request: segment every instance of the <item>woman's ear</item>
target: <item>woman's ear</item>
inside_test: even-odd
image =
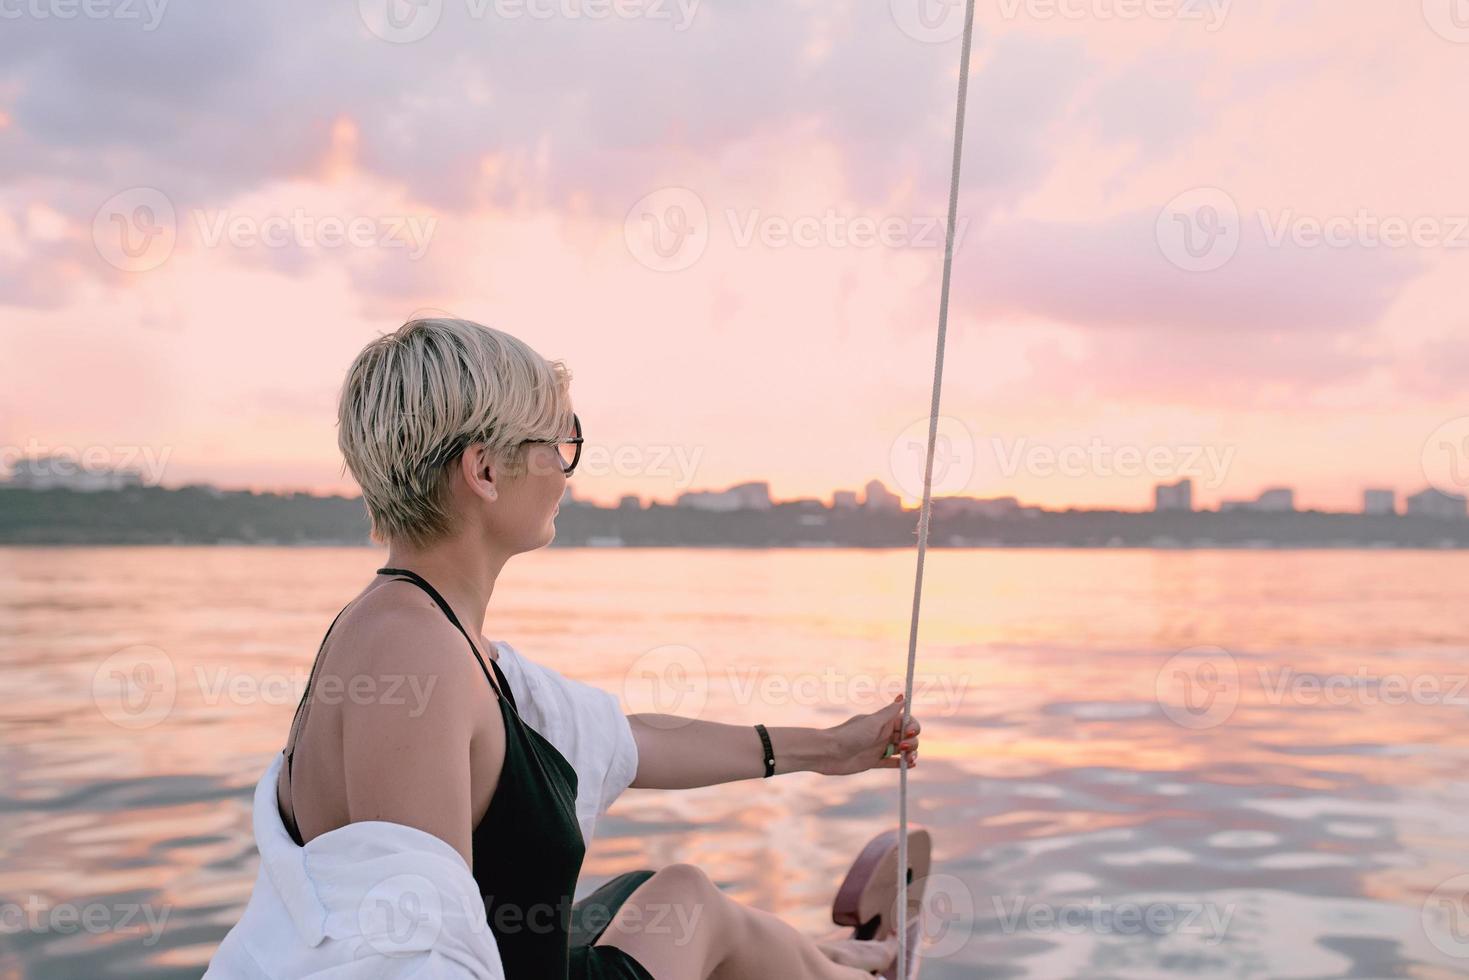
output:
[[[498,497],[496,478],[497,474],[495,461],[484,444],[473,444],[464,451],[460,459],[461,474],[470,490],[485,500],[492,501]]]

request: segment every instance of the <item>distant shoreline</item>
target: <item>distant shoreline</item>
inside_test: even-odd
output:
[[[96,492],[0,489],[0,546],[76,547],[177,546],[266,547],[373,547],[361,498],[138,487]],[[1028,510],[1003,515],[942,511],[935,505],[928,542],[933,549],[1178,550],[1364,550],[1469,550],[1469,519],[1292,511],[1202,511]],[[913,549],[917,544],[918,511],[887,508],[832,508],[813,501],[778,502],[767,508],[715,511],[686,506],[607,507],[566,500],[556,520],[557,536],[551,547],[625,548],[822,549]]]

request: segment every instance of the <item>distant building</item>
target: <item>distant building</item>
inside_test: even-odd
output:
[[[618,509],[625,510],[638,510],[642,509],[642,505],[640,497],[636,495],[629,494],[621,497],[618,504]]]
[[[1266,512],[1292,512],[1296,509],[1293,489],[1284,487],[1269,488],[1261,493],[1257,499],[1255,509]]]
[[[992,498],[988,499],[958,496],[936,498],[932,503],[932,513],[935,518],[974,515],[997,518],[1015,515],[1020,509],[1018,501],[1015,497]]]
[[[1406,498],[1406,513],[1410,515],[1450,519],[1463,519],[1469,516],[1469,499],[1461,495],[1445,493],[1434,488],[1429,488]]]
[[[19,460],[14,466],[9,482],[13,488],[39,491],[61,489],[83,492],[113,491],[143,485],[142,474],[137,470],[102,468],[84,468],[78,460],[64,456],[43,456]]]
[[[758,510],[769,510],[772,505],[768,482],[760,481],[740,484],[723,491],[695,491],[683,493],[677,498],[676,506],[711,511]]]
[[[1284,487],[1267,488],[1255,500],[1221,500],[1219,508],[1221,512],[1240,511],[1270,512],[1281,513],[1295,511],[1294,489]]]
[[[1154,512],[1177,511],[1193,511],[1192,480],[1188,478],[1184,478],[1172,484],[1160,484],[1155,487],[1155,497]]]
[[[838,490],[833,492],[832,497],[832,509],[856,509],[858,506],[858,500],[857,493],[853,491]]]
[[[872,510],[896,512],[901,510],[901,500],[898,495],[889,491],[881,481],[874,479],[865,484],[863,508],[868,510]]]
[[[1396,496],[1395,491],[1388,489],[1366,489],[1363,494],[1363,507],[1362,514],[1367,515],[1392,515],[1397,513]]]

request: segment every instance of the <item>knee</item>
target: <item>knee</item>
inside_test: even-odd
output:
[[[693,864],[675,863],[658,870],[644,886],[652,886],[645,904],[645,911],[656,918],[661,917],[665,929],[675,933],[675,946],[695,941],[699,936],[715,962],[720,962],[729,952],[730,944],[737,941],[742,934],[740,917],[736,905],[703,870]]]
[[[674,863],[657,870],[649,880],[648,884],[653,885],[659,890],[678,895],[705,897],[720,893],[718,887],[700,867],[686,863]]]
[[[730,900],[703,870],[691,864],[675,863],[660,870],[647,882],[651,887],[649,897],[653,903],[673,912],[691,922],[703,921],[721,923],[728,917]]]

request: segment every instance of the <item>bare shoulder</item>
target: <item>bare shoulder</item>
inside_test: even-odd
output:
[[[380,673],[433,672],[447,679],[477,676],[482,684],[487,683],[467,639],[423,591],[407,583],[387,583],[362,596],[342,619],[333,636],[333,647],[344,646],[350,651],[351,670]]]
[[[342,620],[334,637],[331,675],[338,678],[345,777],[350,821],[383,820],[412,826],[440,837],[471,861],[471,744],[478,744],[497,780],[505,746],[498,703],[466,640],[427,596],[410,586],[387,583],[363,596]]]

